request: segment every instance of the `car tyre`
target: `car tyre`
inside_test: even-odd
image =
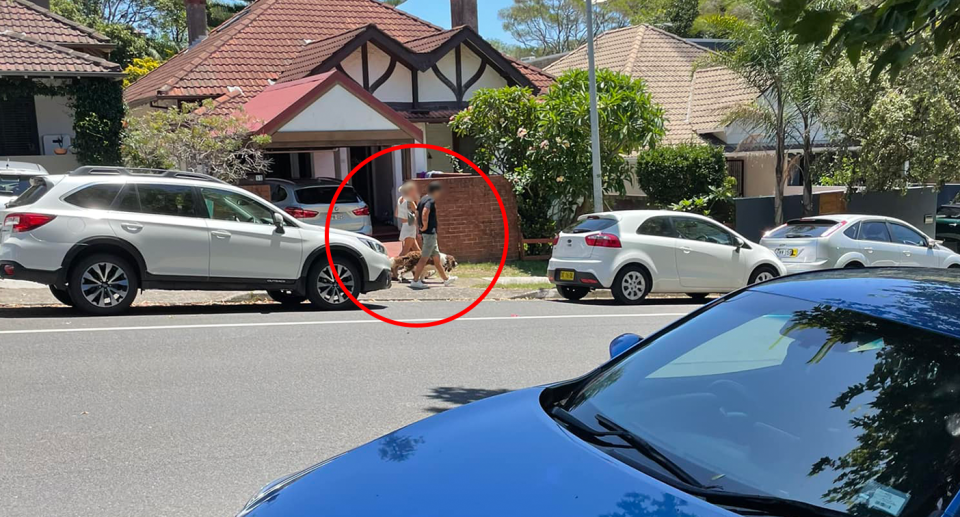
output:
[[[948,269],[960,269],[960,264],[953,264],[949,266],[948,265]]]
[[[318,308],[325,310],[341,310],[353,307],[351,300],[342,291],[331,273],[330,263],[322,257],[311,266],[307,279],[307,291],[308,297],[312,304]],[[341,280],[355,297],[359,295],[361,278],[359,269],[353,261],[341,256],[334,256],[333,261]]]
[[[76,308],[90,315],[105,316],[117,315],[127,310],[136,298],[139,287],[138,271],[124,258],[108,254],[94,254],[81,259],[71,269],[68,278],[68,293]]]
[[[72,307],[75,305],[68,291],[68,290],[56,288],[55,286],[49,286],[50,291],[56,300],[62,304]]]
[[[864,268],[864,265],[859,262],[854,261],[847,264],[842,268],[847,269],[859,269]]]
[[[641,303],[650,292],[652,282],[649,274],[643,266],[635,265],[627,265],[620,270],[616,276],[612,288],[613,295],[616,301],[622,304],[633,305]]]
[[[300,295],[288,290],[272,290],[267,292],[268,296],[277,302],[285,306],[298,306],[308,299],[308,297],[304,295]]]
[[[585,297],[590,291],[590,289],[586,287],[569,286],[557,285],[557,290],[562,297],[571,301],[578,301]]]
[[[770,266],[760,266],[754,270],[749,279],[748,285],[750,285],[771,280],[780,276],[778,271],[774,268]]]

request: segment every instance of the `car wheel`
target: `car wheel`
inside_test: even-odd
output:
[[[845,269],[857,269],[864,268],[864,265],[858,262],[851,262],[842,267]]]
[[[49,286],[50,291],[54,298],[62,304],[72,307],[75,305],[68,291],[64,289],[60,289],[53,286]]]
[[[707,297],[709,293],[686,293],[686,295],[696,301],[704,301]]]
[[[271,290],[266,293],[275,301],[287,306],[296,306],[307,300],[307,296],[295,294],[294,292],[287,290]]]
[[[562,297],[568,300],[575,301],[581,300],[583,298],[589,293],[590,289],[586,287],[566,286],[561,285],[557,286],[557,290]]]
[[[307,293],[311,303],[322,309],[329,310],[339,310],[354,306],[349,299],[341,290],[332,273],[329,262],[321,258],[314,263],[307,278]],[[351,261],[342,257],[335,256],[333,260],[338,274],[343,283],[355,297],[359,295],[361,277],[357,266]]]
[[[127,310],[136,298],[139,285],[138,273],[128,261],[120,257],[106,254],[96,254],[81,259],[71,270],[68,280],[68,293],[76,308],[91,315],[109,316],[119,314]]]
[[[761,266],[754,270],[749,279],[748,285],[752,285],[756,283],[764,282],[779,277],[779,273],[773,268],[769,266]]]
[[[649,274],[643,267],[635,265],[628,265],[621,269],[616,276],[612,290],[615,299],[622,304],[639,304],[648,294],[651,288],[651,280]]]
[[[960,269],[960,264],[953,264],[949,266],[948,265],[948,269]]]

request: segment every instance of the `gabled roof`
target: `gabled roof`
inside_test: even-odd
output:
[[[301,53],[310,46],[314,61],[327,58],[339,41],[348,42],[364,27],[375,25],[379,31],[401,44],[446,32],[438,27],[376,0],[258,0],[211,32],[207,38],[191,48],[180,53],[126,89],[124,93],[125,100],[134,106],[160,98],[191,99],[224,95],[230,87],[239,87],[248,98],[256,95],[279,78],[298,56],[304,61],[296,66],[306,66],[310,59]],[[516,66],[534,84],[546,83],[545,76],[531,67]],[[312,43],[337,37],[337,41],[327,41],[327,47]],[[284,80],[297,76],[291,72]]]
[[[89,28],[58,15],[27,0],[0,0],[0,31],[10,31],[24,34],[35,39],[68,47],[98,47],[111,49],[115,47],[107,37]]]
[[[422,132],[405,118],[358,85],[355,81],[336,70],[322,74],[314,75],[300,80],[278,84],[269,87],[245,104],[242,109],[254,122],[250,129],[261,134],[271,134],[279,129],[336,85],[347,90],[358,99],[416,140],[423,140]]]
[[[695,65],[712,51],[659,29],[646,24],[604,32],[595,39],[595,62],[597,67],[613,70],[644,80],[653,100],[664,108],[666,119],[666,143],[676,143],[698,138],[698,134],[718,129],[722,118],[730,107],[756,99],[760,93],[743,82],[734,72],[722,67],[699,68]],[[568,69],[587,69],[586,45],[584,45],[547,67],[546,72],[557,75]]]
[[[0,75],[35,76],[47,77],[52,76],[123,76],[120,65],[90,55],[10,31],[2,31],[0,35]]]

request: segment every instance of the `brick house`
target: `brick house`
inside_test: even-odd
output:
[[[231,113],[241,109],[260,121],[251,129],[273,137],[268,150],[275,163],[272,175],[288,178],[343,177],[357,164],[383,148],[402,143],[420,142],[442,146],[469,155],[472,143],[453,136],[447,124],[453,114],[465,108],[476,89],[521,85],[538,92],[552,82],[552,76],[503,55],[476,33],[476,1],[452,0],[453,29],[445,30],[375,0],[258,0],[208,34],[190,34],[191,46],[126,89],[123,96],[134,113],[213,98],[218,113]],[[397,186],[425,171],[451,171],[449,158],[417,148],[380,157],[352,178],[353,185],[371,207],[373,217],[391,223]],[[204,11],[189,9],[197,0],[188,1],[188,16]]]
[[[79,165],[71,147],[71,141],[75,137],[73,111],[69,105],[69,98],[56,88],[74,82],[94,79],[121,80],[123,75],[120,66],[106,59],[115,47],[105,35],[50,12],[46,1],[0,0],[0,158],[42,164],[50,173],[61,173],[74,169]]]
[[[745,83],[736,73],[724,67],[697,66],[713,50],[646,24],[604,32],[595,39],[595,62],[597,67],[618,71],[645,81],[653,100],[664,108],[666,136],[663,143],[670,144],[691,141],[723,146],[727,159],[728,171],[737,178],[741,196],[763,196],[773,194],[775,187],[775,155],[770,141],[763,135],[754,134],[742,124],[724,124],[723,119],[731,108],[756,101],[762,94]],[[587,69],[586,47],[582,46],[544,68],[549,74],[558,75],[569,69]],[[791,170],[785,177],[786,193],[799,193],[802,188],[795,170]],[[628,185],[628,192],[634,196],[642,195],[638,188]],[[824,138],[818,127],[814,134]],[[816,140],[815,144],[826,145],[826,141]]]

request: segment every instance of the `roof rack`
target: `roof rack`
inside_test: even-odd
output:
[[[113,175],[138,176],[149,176],[178,179],[186,179],[213,182],[223,184],[228,184],[228,183],[212,176],[197,172],[161,169],[139,168],[134,168],[115,166],[82,166],[70,172],[69,175],[76,176]]]

